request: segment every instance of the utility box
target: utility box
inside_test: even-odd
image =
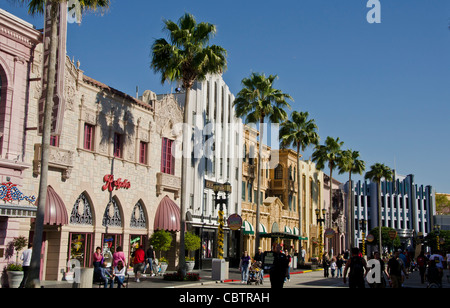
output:
[[[212,262],[212,279],[218,281],[223,281],[227,279],[228,279],[229,269],[229,263],[227,262],[223,259],[213,259]]]

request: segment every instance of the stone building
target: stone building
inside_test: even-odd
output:
[[[273,150],[264,144],[262,154],[261,187],[260,196],[261,201],[260,210],[260,246],[264,251],[271,250],[272,244],[276,241],[282,242],[285,248],[293,251],[299,251],[302,246],[307,251],[306,262],[312,257],[318,255],[319,228],[315,216],[315,209],[322,209],[322,203],[324,191],[323,184],[323,173],[315,168],[315,164],[309,161],[300,160],[300,171],[297,170],[297,153],[292,150]],[[253,255],[255,251],[256,213],[255,197],[257,192],[257,155],[259,147],[258,130],[245,125],[244,138],[244,156],[242,164],[243,173],[242,184],[242,217],[244,221],[243,230],[243,248]],[[299,196],[301,203],[301,225],[302,231],[300,232],[298,201]],[[298,171],[301,176],[301,196],[298,192]]]
[[[32,25],[0,9],[0,139],[0,267],[0,273],[8,262],[15,262],[15,253],[11,243],[14,238],[20,235],[21,224],[27,221],[35,215],[36,208],[34,206],[36,190],[24,189],[25,178],[31,170],[30,160],[26,156],[25,144],[28,130],[26,124],[27,120],[29,80],[32,76],[31,67],[36,56],[35,51],[36,47],[42,39],[42,34],[34,29]]]

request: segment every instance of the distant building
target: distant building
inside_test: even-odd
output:
[[[394,175],[393,181],[381,181],[381,203],[382,213],[378,213],[377,198],[377,184],[370,182],[354,182],[353,190],[355,195],[354,202],[355,210],[354,214],[355,224],[355,245],[360,245],[362,237],[362,230],[359,230],[359,221],[362,219],[367,220],[365,233],[378,226],[378,215],[382,214],[382,226],[394,228],[397,231],[402,243],[406,247],[413,244],[413,239],[420,231],[425,237],[433,228],[433,216],[435,213],[435,196],[432,187],[415,184],[413,174],[406,176]],[[348,181],[344,188],[348,191]]]

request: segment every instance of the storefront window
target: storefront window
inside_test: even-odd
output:
[[[139,248],[145,249],[145,236],[143,235],[130,235],[130,249],[129,264],[131,265],[133,264],[133,260],[132,256],[135,251]]]
[[[84,234],[72,233],[69,235],[70,245],[70,260],[77,259],[80,263],[81,267],[89,267],[91,264],[93,252],[92,245],[92,241],[93,235],[89,233]]]
[[[215,255],[215,249],[214,242],[216,237],[216,233],[215,230],[205,230],[204,232],[203,230],[202,241],[202,258],[204,259],[213,258]]]

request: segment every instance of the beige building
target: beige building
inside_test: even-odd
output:
[[[47,200],[41,278],[45,280],[61,280],[69,259],[79,259],[81,266],[92,267],[92,256],[97,246],[112,253],[121,247],[131,264],[131,253],[138,245],[145,246],[150,235],[157,229],[172,231],[174,239],[171,251],[167,255],[170,267],[175,268],[177,260],[176,228],[164,225],[164,221],[172,220],[179,221],[179,201],[181,182],[181,161],[171,156],[176,137],[172,130],[173,125],[183,121],[182,110],[171,95],[159,99],[149,90],[139,100],[86,76],[78,64],[67,58],[65,65],[65,86],[64,90],[65,108],[62,135],[52,137],[51,143],[48,188],[49,196]],[[41,137],[37,134],[38,120],[38,100],[41,94],[40,82],[31,82],[27,121],[26,160],[33,167],[26,171],[23,190],[37,195],[39,184]],[[30,78],[39,78],[42,64],[42,48],[37,48]],[[21,232],[32,240],[34,224],[22,219]]]
[[[260,225],[260,234],[261,240],[260,245],[264,251],[270,250],[274,241],[282,241],[285,248],[299,251],[302,245],[306,251],[306,262],[312,257],[318,255],[319,230],[315,214],[315,209],[322,209],[323,199],[323,172],[315,169],[315,164],[309,161],[300,160],[301,186],[301,221],[302,231],[299,233],[298,187],[297,152],[290,150],[274,150],[264,145],[262,153],[261,188]],[[257,192],[257,155],[259,147],[258,136],[258,131],[246,125],[245,130],[242,189],[242,217],[244,222],[243,229],[243,246],[252,256],[255,251],[256,213],[255,196]]]

